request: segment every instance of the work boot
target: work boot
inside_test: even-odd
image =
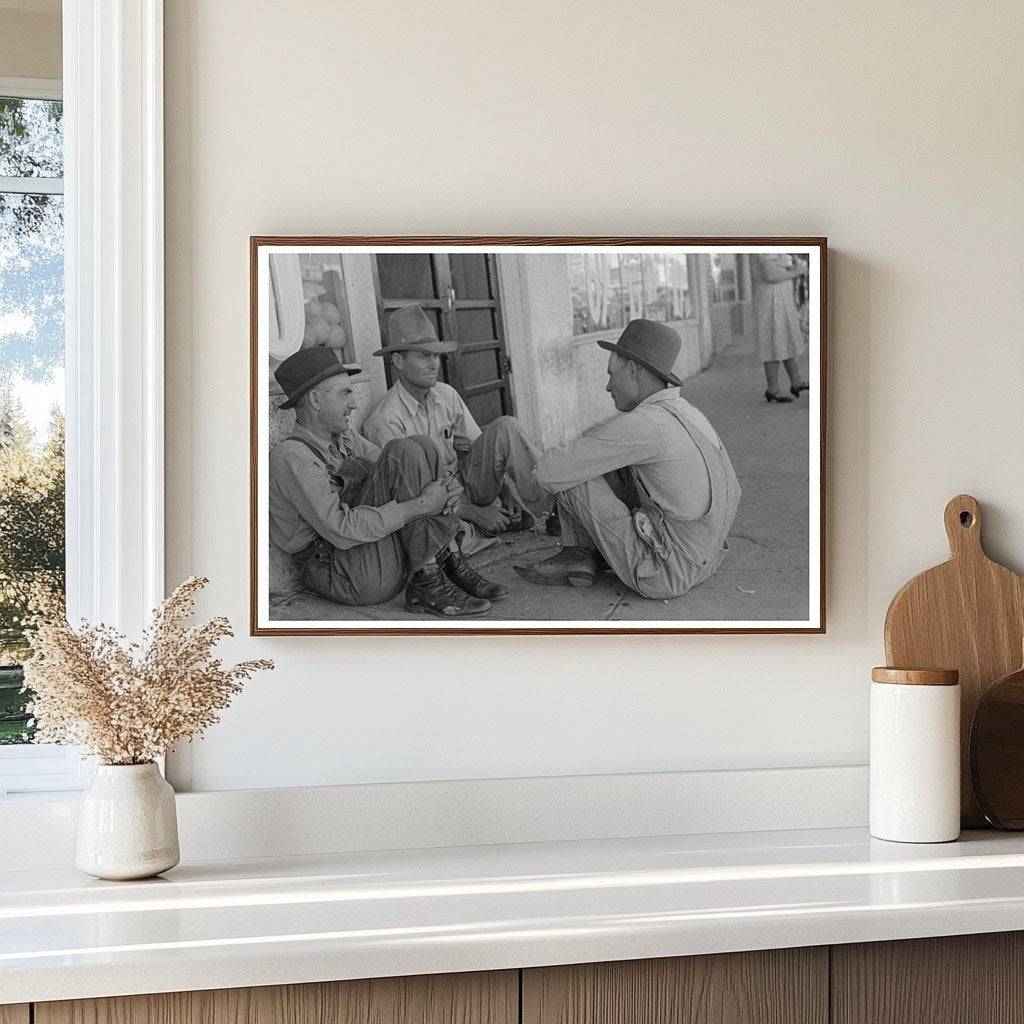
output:
[[[455,586],[444,574],[438,564],[432,563],[413,573],[408,582],[406,592],[406,609],[410,611],[423,611],[445,618],[480,616],[491,610],[491,601],[472,596]]]
[[[510,591],[507,587],[486,578],[472,568],[461,551],[450,550],[446,553],[440,553],[438,557],[442,562],[444,575],[459,588],[473,597],[493,601],[499,600],[509,595]]]
[[[543,585],[566,585],[578,588],[590,587],[596,581],[597,569],[593,551],[577,546],[567,546],[555,555],[536,563],[525,565],[513,565],[514,570],[529,581]]]

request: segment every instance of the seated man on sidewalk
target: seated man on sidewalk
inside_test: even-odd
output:
[[[705,416],[681,397],[674,367],[682,345],[679,335],[665,324],[639,318],[629,323],[617,342],[597,342],[610,351],[607,386],[619,415],[591,429],[565,448],[547,451],[535,469],[538,482],[556,495],[563,545],[560,553],[534,564],[513,566],[519,574],[535,583],[585,587],[595,582],[599,555],[622,582],[646,598],[666,599],[680,596],[716,572],[727,549],[726,539],[738,506],[740,487],[723,444]]]
[[[458,517],[478,528],[484,536],[531,528],[535,520],[524,504],[538,509],[546,496],[533,479],[532,470],[540,453],[514,417],[501,416],[481,430],[457,390],[438,380],[441,354],[454,352],[458,347],[452,342],[441,342],[431,321],[418,305],[396,309],[388,318],[387,345],[374,354],[390,359],[398,379],[366,419],[362,428],[367,439],[380,446],[393,439],[419,434],[431,437],[440,447],[448,474],[460,480],[466,493],[457,511]]]
[[[496,586],[468,566],[454,541],[464,526],[453,513],[462,492],[447,476],[436,445],[426,437],[416,436],[391,442],[382,450],[348,429],[348,417],[355,405],[347,378],[360,368],[340,363],[332,348],[301,349],[282,362],[274,374],[288,397],[280,408],[296,408],[296,424],[291,434],[272,448],[269,463],[269,529],[271,541],[290,555],[302,585],[322,597],[346,605],[370,605],[385,602],[406,587],[406,609],[447,617],[483,615],[491,609],[490,594]]]

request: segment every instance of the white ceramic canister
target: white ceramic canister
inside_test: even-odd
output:
[[[151,877],[176,865],[180,861],[174,789],[164,780],[155,762],[135,765],[97,765],[93,782],[81,797],[75,866],[98,879],[125,880]]]
[[[909,843],[935,843],[956,840],[960,833],[960,687],[956,670],[876,668],[872,671],[870,702],[870,834],[877,839]]]

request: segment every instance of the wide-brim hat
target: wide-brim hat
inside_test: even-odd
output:
[[[458,345],[453,342],[443,342],[439,340],[435,325],[420,306],[405,306],[393,311],[388,318],[386,343],[384,347],[374,352],[374,356],[383,356],[396,352],[415,350],[438,354],[447,354],[456,351]]]
[[[601,340],[597,342],[599,346],[637,363],[672,385],[683,386],[674,370],[682,345],[680,336],[674,329],[663,323],[646,319],[634,319],[628,323],[617,342]]]
[[[287,400],[278,407],[281,409],[292,409],[301,397],[318,384],[333,376],[341,374],[355,375],[361,371],[361,365],[341,362],[335,350],[330,348],[318,346],[299,350],[283,360],[274,372],[275,377],[287,396]]]

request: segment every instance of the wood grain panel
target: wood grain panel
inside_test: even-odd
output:
[[[0,1024],[28,1024],[29,1020],[29,1009],[27,1004],[7,1004],[5,1005],[0,1005]]]
[[[516,971],[504,971],[311,984],[176,993],[36,1004],[35,1024],[516,1024],[518,1017],[518,980]]]
[[[832,946],[832,1024],[1024,1024],[1024,933],[997,933],[993,934]]]
[[[826,947],[818,947],[531,969],[523,972],[523,1024],[745,1024],[825,1024],[828,1018],[828,967]]]

